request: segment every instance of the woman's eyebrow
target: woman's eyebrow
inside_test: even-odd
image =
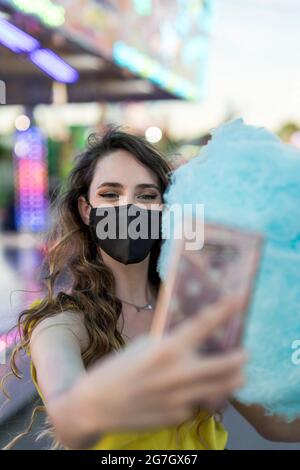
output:
[[[143,189],[153,188],[158,190],[159,192],[160,190],[160,189],[156,184],[144,183],[142,184],[138,184],[136,187],[136,188]]]
[[[105,183],[101,183],[98,187],[97,185],[97,189],[101,187],[106,186],[114,187],[123,188],[123,185],[119,183],[115,182],[103,182]]]
[[[144,189],[153,188],[159,191],[160,191],[160,189],[156,184],[148,183],[142,183],[135,186],[139,189]],[[118,188],[123,188],[123,185],[117,182],[104,182],[100,184],[97,188],[98,189],[101,187],[108,187],[106,186]]]

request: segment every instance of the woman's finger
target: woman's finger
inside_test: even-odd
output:
[[[201,401],[208,401],[208,397],[213,403],[213,401],[227,397],[237,389],[242,387],[245,382],[244,376],[240,372],[230,375],[221,381],[208,382],[204,384],[200,384],[180,389],[177,389],[169,394],[168,403],[172,406],[179,406],[183,405],[201,403]]]
[[[195,386],[201,386],[207,383],[220,383],[227,380],[228,377],[233,375],[242,373],[243,366],[245,362],[245,352],[237,352],[230,354],[230,358],[226,360],[207,360],[203,358],[196,358],[196,360],[190,355],[182,360],[178,359],[177,363],[172,363],[168,369],[164,371],[163,379],[159,376],[155,377],[152,382],[153,389],[161,389],[164,393],[171,392],[174,390],[181,390]]]
[[[220,381],[224,379],[228,376],[241,371],[247,359],[247,356],[243,350],[237,350],[233,352],[226,353],[224,358],[219,356],[211,358],[191,358],[183,363],[173,367],[172,370],[165,372],[165,382],[169,382],[169,388],[191,385],[205,381]]]

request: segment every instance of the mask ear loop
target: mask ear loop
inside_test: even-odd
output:
[[[85,194],[83,196],[86,201],[86,203],[91,207],[89,208],[93,209],[93,207],[90,202],[88,198],[88,196],[89,195]],[[91,222],[91,217],[92,211],[90,211],[89,220],[89,227]]]
[[[88,205],[92,208],[93,208],[93,207],[90,202],[88,198],[87,194],[85,194],[84,197]]]

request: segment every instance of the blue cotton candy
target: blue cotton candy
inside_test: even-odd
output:
[[[246,404],[259,403],[271,414],[280,413],[291,419],[300,415],[300,365],[293,361],[295,351],[292,347],[295,341],[300,339],[300,151],[282,142],[277,136],[262,128],[245,125],[242,118],[225,124],[213,132],[212,140],[202,150],[198,156],[174,172],[171,183],[165,195],[166,207],[175,204],[190,204],[203,203],[205,208],[205,221],[220,223],[259,232],[265,236],[265,242],[260,269],[256,282],[245,331],[244,345],[250,357],[246,370],[247,385],[237,393],[237,398]],[[165,277],[170,254],[171,240],[165,240],[161,252],[158,265],[161,277]],[[166,210],[163,217],[163,234],[167,233]]]

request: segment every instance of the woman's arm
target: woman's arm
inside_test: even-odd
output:
[[[289,423],[282,417],[277,415],[267,416],[264,408],[259,405],[245,405],[236,400],[232,400],[231,402],[234,407],[256,430],[262,437],[271,441],[284,442],[300,442],[300,418]]]
[[[31,357],[36,370],[38,385],[42,395],[50,418],[54,426],[58,440],[67,447],[79,448],[90,440],[92,422],[85,419],[85,413],[82,408],[85,404],[85,398],[83,394],[77,394],[76,384],[86,373],[81,355],[88,343],[88,336],[80,314],[72,312],[63,312],[52,317],[46,318],[35,327],[31,335],[30,346]],[[100,437],[100,428],[97,436]]]

